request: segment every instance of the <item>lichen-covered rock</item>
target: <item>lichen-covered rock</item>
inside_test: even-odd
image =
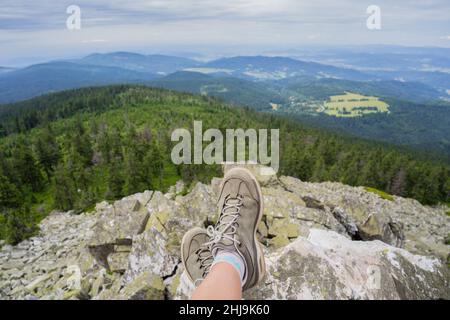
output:
[[[210,199],[209,191],[203,184],[197,184],[192,194],[173,200],[159,192],[155,193],[152,199],[147,206],[150,213],[150,217],[143,233],[133,238],[133,246],[129,256],[129,265],[124,277],[124,282],[128,284],[144,272],[149,271],[160,277],[167,277],[174,273],[178,264],[180,263],[180,251],[181,239],[185,232],[194,226],[203,224],[206,219],[209,205],[207,199]],[[186,208],[186,203],[190,205]],[[186,198],[185,201],[181,198]]]
[[[123,273],[127,270],[128,266],[128,264],[129,252],[114,252],[109,255],[108,256],[107,258],[109,269],[112,272]]]
[[[164,295],[165,287],[162,278],[155,275],[151,272],[148,271],[141,274],[128,284],[119,292],[118,299],[133,300],[163,300],[165,296]]]
[[[277,175],[275,171],[271,167],[267,167],[259,164],[248,164],[244,166],[248,170],[254,175],[262,187],[278,185],[279,183]],[[235,167],[243,167],[243,165],[237,164],[223,164],[223,170],[225,174],[230,170]]]
[[[450,247],[446,243],[446,238],[450,233],[450,219],[443,208],[422,207],[416,200],[393,197],[393,201],[387,201],[363,188],[355,188],[336,183],[308,183],[289,177],[278,177],[269,170],[262,176],[261,166],[250,166],[261,183],[265,210],[257,235],[264,246],[268,272],[265,282],[246,294],[246,299],[297,299],[346,299],[350,298],[371,299],[411,299],[448,298],[449,278],[446,260],[450,255]],[[204,227],[215,223],[219,212],[216,205],[222,179],[214,178],[210,185],[198,183],[190,190],[180,182],[166,194],[149,191],[129,196],[111,204],[104,202],[97,204],[95,212],[79,214],[54,212],[41,222],[39,235],[14,246],[2,244],[0,250],[0,299],[172,299],[189,298],[193,289],[184,272],[180,257],[181,236],[193,226]]]
[[[178,251],[176,244],[172,247],[170,246],[170,242],[175,240],[169,238],[175,236],[174,234],[169,235],[154,228],[151,228],[141,235],[135,237],[133,248],[129,256],[129,264],[124,276],[124,282],[128,283],[132,281],[144,272],[149,271],[156,275],[163,277],[171,275],[174,271],[176,267],[180,262],[179,252],[179,247],[180,239],[176,239],[178,246]]]
[[[273,252],[266,257],[268,272],[265,282],[245,295],[247,299],[450,299],[449,271],[439,259],[414,255],[402,249],[390,246],[380,241],[363,242],[352,241],[334,232],[313,229],[308,238],[300,238],[279,251]]]
[[[127,198],[123,200],[117,201],[112,205],[103,204],[101,207],[97,207],[97,214],[98,218],[93,230],[93,235],[89,245],[92,247],[99,245],[112,244],[122,241],[120,240],[130,239],[143,231],[146,225],[149,215],[147,207],[138,200],[134,198]]]
[[[326,210],[332,212],[337,209],[347,217],[348,221],[363,232],[357,232],[357,237],[363,240],[380,239],[385,242],[408,250],[415,253],[427,255],[438,255],[445,259],[450,252],[450,247],[444,243],[444,238],[450,231],[450,218],[445,213],[444,208],[435,208],[421,205],[418,201],[394,196],[392,201],[386,200],[362,187],[352,187],[333,182],[317,183],[307,183],[291,177],[280,177],[279,179],[284,188],[298,195],[314,198],[324,204]],[[343,226],[349,227],[348,223]]]

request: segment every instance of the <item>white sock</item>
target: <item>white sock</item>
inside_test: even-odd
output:
[[[216,255],[213,262],[212,266],[216,265],[216,264],[224,262],[229,264],[234,267],[239,274],[240,275],[241,285],[242,286],[245,284],[247,275],[245,262],[244,261],[242,257],[237,253],[231,252],[229,251],[219,250]]]

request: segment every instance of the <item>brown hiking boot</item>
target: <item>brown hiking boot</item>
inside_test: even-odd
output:
[[[209,246],[205,245],[210,239],[205,229],[197,228],[193,228],[184,235],[181,246],[181,257],[186,273],[195,286],[198,286],[208,274],[213,261],[213,257]]]
[[[246,169],[237,167],[230,170],[225,176],[223,181],[218,203],[220,211],[220,216],[215,228],[210,227],[208,233],[211,237],[211,251],[215,257],[219,249],[231,252],[235,252],[241,256],[246,266],[246,272],[244,276],[243,290],[249,289],[255,286],[263,277],[265,273],[265,265],[263,253],[261,245],[258,241],[256,235],[258,226],[263,214],[263,201],[261,189],[256,179],[251,172]]]

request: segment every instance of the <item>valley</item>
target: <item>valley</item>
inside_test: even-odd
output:
[[[294,118],[299,122],[368,139],[385,142],[432,153],[446,157],[450,157],[450,127],[448,82],[450,75],[440,71],[412,70],[411,59],[420,63],[424,53],[417,54],[417,49],[402,49],[400,55],[387,55],[376,52],[372,54],[332,51],[327,55],[336,56],[335,60],[325,59],[320,50],[316,51],[315,58],[302,52],[293,52],[292,57],[280,56],[241,56],[222,58],[204,62],[176,56],[148,55],[126,52],[99,53],[68,61],[55,61],[0,73],[0,103],[14,102],[53,92],[75,88],[116,84],[137,84],[215,97],[235,106],[249,107],[258,111]],[[431,51],[429,65],[445,69],[448,61],[442,57],[445,51]],[[367,97],[370,101],[360,101],[332,102],[329,97],[345,95],[346,92]],[[380,60],[380,68],[360,68],[365,63],[374,67],[376,59]],[[8,106],[0,106],[0,110],[8,110]]]
[[[336,181],[355,186],[366,186],[392,194],[416,199],[424,204],[439,204],[448,201],[448,186],[450,170],[447,162],[388,145],[330,132],[275,115],[225,104],[216,98],[133,85],[119,85],[64,91],[1,107],[0,112],[0,196],[0,205],[7,214],[0,216],[0,237],[14,244],[34,234],[36,224],[52,210],[82,212],[90,209],[96,203],[105,199],[113,200],[148,189],[166,191],[179,180],[185,181],[187,190],[198,181],[206,182],[220,174],[220,165],[175,165],[170,158],[172,148],[171,133],[178,128],[192,129],[192,118],[203,122],[203,128],[218,128],[224,135],[226,128],[259,129],[280,129],[280,173],[311,182]]]

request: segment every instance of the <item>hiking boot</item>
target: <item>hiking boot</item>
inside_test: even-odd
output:
[[[243,290],[249,289],[255,286],[263,277],[265,273],[265,263],[261,244],[258,242],[256,233],[263,214],[263,201],[261,189],[256,179],[251,172],[246,169],[237,167],[232,169],[226,174],[222,183],[218,204],[220,211],[219,219],[215,227],[209,226],[208,233],[211,237],[211,252],[215,257],[220,249],[221,250],[237,253],[244,261],[246,268],[243,281]]]
[[[205,245],[210,239],[205,229],[197,228],[193,228],[184,235],[181,246],[181,258],[188,278],[197,286],[200,284],[209,272],[213,259],[209,246]]]

